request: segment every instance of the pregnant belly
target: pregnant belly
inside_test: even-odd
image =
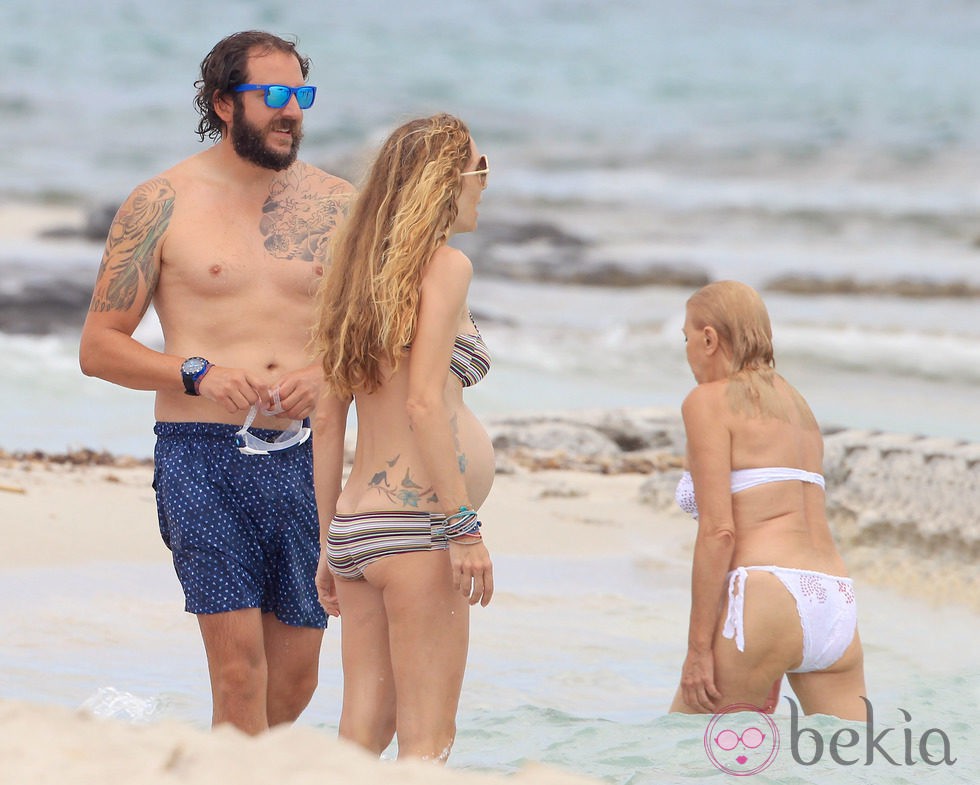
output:
[[[463,474],[471,504],[478,507],[483,503],[489,494],[495,474],[495,463],[494,452],[490,437],[482,425],[470,411],[464,408],[460,410],[458,420],[457,458]]]

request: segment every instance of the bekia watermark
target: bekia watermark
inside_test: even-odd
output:
[[[935,727],[926,729],[914,740],[913,728],[907,727],[901,728],[901,741],[896,737],[885,739],[898,728],[888,727],[876,732],[873,706],[870,700],[861,696],[867,708],[864,741],[863,745],[860,732],[855,727],[846,727],[836,730],[827,741],[820,732],[812,728],[800,726],[800,711],[794,700],[788,696],[784,696],[790,704],[791,716],[791,740],[790,747],[794,760],[801,765],[813,765],[822,759],[825,749],[833,762],[846,767],[860,763],[867,766],[881,759],[892,765],[915,765],[920,762],[933,766],[956,764],[957,759],[951,757],[950,739],[942,729]],[[929,751],[928,744],[933,737],[943,747],[941,756]],[[906,724],[912,721],[912,715],[904,709],[898,708]],[[805,737],[810,743],[808,754],[801,749],[800,740]]]
[[[855,722],[832,732],[802,725],[803,716],[797,703],[790,696],[784,696],[790,707],[790,730],[788,744],[793,759],[798,765],[811,766],[823,760],[843,766],[882,764],[896,766],[912,766],[921,763],[931,766],[954,765],[957,760],[952,754],[950,739],[943,729],[932,727],[916,733],[910,725],[913,715],[899,707],[903,728],[876,723],[873,704],[866,698],[862,698],[868,710],[863,730]],[[771,716],[748,704],[735,704],[712,716],[704,735],[705,750],[711,763],[721,771],[737,776],[745,776],[759,773],[772,764],[780,748],[780,736],[778,728]]]
[[[778,728],[770,716],[754,706],[746,704],[734,704],[713,715],[704,734],[704,746],[709,759],[715,767],[727,773],[739,776],[746,776],[761,772],[775,760],[780,744]]]

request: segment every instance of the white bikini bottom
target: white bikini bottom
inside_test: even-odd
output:
[[[799,667],[789,672],[804,673],[826,669],[839,660],[854,638],[857,622],[856,604],[852,579],[817,572],[773,566],[751,566],[737,568],[729,573],[728,610],[722,635],[730,639],[734,637],[739,651],[744,651],[744,592],[749,571],[763,571],[775,575],[795,599],[803,633],[803,658]]]

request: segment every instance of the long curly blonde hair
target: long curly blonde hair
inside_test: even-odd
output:
[[[687,305],[691,320],[697,330],[711,325],[716,331],[721,345],[730,353],[729,381],[725,396],[733,410],[751,416],[773,417],[788,421],[791,417],[791,411],[775,387],[776,374],[771,322],[765,303],[755,289],[739,281],[717,281],[702,287],[689,298]],[[801,395],[788,384],[793,403],[803,423],[814,426],[816,422],[811,410]]]
[[[321,358],[327,383],[339,395],[350,395],[356,390],[376,391],[387,374],[396,370],[416,332],[423,269],[435,251],[448,240],[457,216],[462,173],[471,155],[471,136],[465,123],[450,114],[440,114],[403,123],[385,140],[351,209],[351,214],[333,242],[331,266],[319,289],[311,348]]]

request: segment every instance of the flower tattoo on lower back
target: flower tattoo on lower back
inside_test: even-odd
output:
[[[389,470],[393,470],[399,460],[400,455],[386,462],[387,468],[376,472],[368,483],[369,487],[387,498],[389,502],[406,507],[418,508],[422,500],[432,504],[438,502],[438,497],[431,486],[427,488],[417,483],[412,479],[410,467],[406,467],[402,480],[392,482],[389,478]]]

